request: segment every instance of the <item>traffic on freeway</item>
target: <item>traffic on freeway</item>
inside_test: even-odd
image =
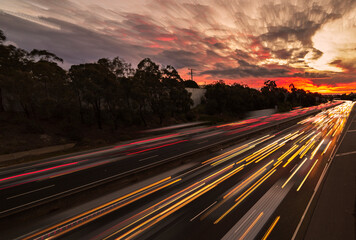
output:
[[[182,171],[147,184],[94,207],[65,218],[57,222],[52,222],[26,233],[19,232],[17,238],[25,239],[183,239],[295,239],[305,216],[305,212],[325,175],[331,159],[354,105],[352,102],[345,102],[302,120],[289,128],[279,131],[273,131],[247,140],[217,153],[201,157],[200,162],[189,168]],[[269,117],[248,120],[236,123],[211,127],[202,127],[184,130],[176,135],[169,135],[148,140],[142,145],[138,142],[122,146],[116,146],[103,151],[114,159],[122,156],[133,161],[135,155],[138,161],[145,162],[144,158],[155,159],[158,152],[179,154],[178,148],[189,151],[184,145],[205,141],[209,144],[261,125],[284,118],[282,114]],[[15,175],[10,169],[7,176],[2,176],[2,191],[7,191],[34,182],[45,179],[52,179],[78,171],[73,166],[83,161],[91,162],[83,168],[90,169],[93,164],[104,165],[111,161],[107,156],[105,160],[95,161],[99,156],[95,152],[85,156],[76,156],[72,158],[54,160],[55,164],[61,164],[34,170]],[[287,114],[300,114],[304,109]],[[17,198],[7,194],[7,200]],[[192,134],[195,130],[200,134]]]
[[[220,143],[228,142],[238,137],[247,135],[286,121],[304,116],[333,106],[340,103],[328,103],[313,107],[298,109],[286,113],[267,116],[216,126],[200,126],[184,129],[167,134],[130,142],[88,152],[50,159],[43,160],[38,162],[1,168],[0,175],[0,215],[6,215],[32,207],[52,199],[56,199],[92,186],[96,186],[105,182],[147,169],[209,148]]]

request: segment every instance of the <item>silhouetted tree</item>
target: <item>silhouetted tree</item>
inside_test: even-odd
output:
[[[167,113],[170,113],[172,117],[178,114],[183,113],[187,113],[190,109],[190,107],[193,103],[190,97],[190,93],[186,92],[184,83],[182,79],[176,70],[173,66],[168,65],[166,68],[162,69],[162,79],[161,81],[163,85],[164,91],[168,92],[169,99],[166,107]]]
[[[96,63],[89,64],[74,65],[70,68],[69,72],[72,82],[73,87],[77,93],[79,104],[82,112],[83,108],[83,103],[91,106],[93,110],[96,117],[97,124],[99,129],[102,129],[102,108],[105,100],[107,104],[111,104],[109,99],[106,97],[111,95],[110,89],[116,87],[115,82],[115,78],[113,74],[109,72],[107,68],[100,64]]]
[[[188,80],[184,81],[184,86],[187,88],[199,88],[199,86],[195,81],[191,80]]]

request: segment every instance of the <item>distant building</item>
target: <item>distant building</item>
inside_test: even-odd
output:
[[[201,102],[202,97],[204,97],[206,92],[206,89],[200,88],[185,88],[190,94],[191,92],[191,98],[193,101],[193,106],[190,108],[193,108],[200,104]]]

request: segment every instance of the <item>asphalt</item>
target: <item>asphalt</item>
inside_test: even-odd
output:
[[[335,240],[339,240],[356,239],[356,223],[355,219],[356,215],[356,133],[356,105],[355,105],[349,119],[349,123],[348,128],[338,148],[330,166],[328,173],[322,186],[321,191],[314,210],[308,227],[303,239],[310,240],[320,239]]]
[[[99,206],[74,218],[66,220],[53,227],[45,229],[39,233],[44,238],[56,236],[62,239],[111,239],[131,237],[136,237],[140,239],[210,239],[232,238],[261,239],[269,230],[275,220],[281,218],[268,239],[291,239],[307,205],[313,194],[314,187],[318,184],[336,141],[331,141],[341,135],[341,131],[337,131],[336,137],[326,134],[337,128],[323,128],[323,123],[317,127],[311,122],[317,119],[293,126],[275,135],[265,135],[266,141],[243,153],[238,152],[245,147],[254,145],[248,144],[252,139],[234,146],[219,153],[219,158],[214,155],[202,160],[201,164],[181,174],[176,175],[165,181],[129,196],[118,199],[108,205]],[[291,146],[296,146],[300,149],[309,149],[296,159],[283,157],[293,155],[297,156],[299,150]],[[245,158],[252,158],[255,164],[244,164]],[[275,151],[267,150],[272,148],[276,143],[278,147]],[[313,150],[317,148],[315,158],[311,157]],[[330,126],[337,126],[324,119]],[[299,192],[298,190],[307,178],[307,180]],[[278,165],[271,165],[278,160]],[[265,150],[257,153],[260,148]],[[31,238],[36,236],[26,235]]]
[[[304,116],[317,112],[326,107],[319,106],[312,108],[299,109],[283,114],[275,114],[269,117],[264,117],[246,120],[232,124],[227,124],[219,126],[207,127],[202,126],[155,138],[151,141],[146,140],[118,146],[113,146],[84,154],[66,156],[23,165],[0,169],[0,216],[7,216],[25,209],[35,207],[45,202],[64,197],[91,187],[96,187],[113,179],[123,178],[127,176],[191,154],[204,151],[223,143],[230,143],[239,138],[249,136],[253,133],[258,133],[262,130],[273,128],[288,121],[297,120]]]
[[[115,238],[122,233],[117,232],[122,224],[126,225],[128,234],[134,233],[142,225],[148,231],[143,231],[142,239],[181,239],[180,231],[186,233],[185,239],[215,239],[235,237],[250,234],[248,238],[263,237],[277,216],[282,217],[270,239],[290,239],[321,175],[336,141],[329,141],[340,136],[337,119],[329,119],[324,112],[325,119],[317,116],[301,122],[279,132],[275,128],[262,137],[257,136],[223,151],[202,154],[198,164],[183,172],[125,195],[111,201],[112,197],[103,199],[103,203],[88,206],[88,210],[78,215],[78,211],[74,212],[67,212],[66,216],[53,216],[53,223],[49,218],[39,219],[34,214],[28,222],[39,223],[23,231],[23,224],[17,229],[19,222],[8,223],[15,227],[5,235],[5,229],[0,229],[0,236],[11,239],[17,236],[25,237],[29,232],[44,231],[44,237],[60,234],[65,239]],[[22,168],[19,176],[12,177],[16,169],[8,169],[4,174],[4,181],[12,187],[2,189],[2,197],[7,205],[0,204],[0,208],[9,209],[11,203],[15,207],[25,202],[32,203],[48,195],[61,193],[90,182],[99,180],[119,172],[124,172],[178,155],[188,151],[234,137],[230,133],[239,134],[242,130],[225,124],[226,134],[221,134],[221,129],[204,132],[199,130],[197,135],[192,135],[187,141],[179,142],[181,138],[146,144],[128,149],[124,158],[117,151],[102,152],[94,152],[93,159],[85,155],[83,161],[76,156],[71,164],[81,161],[90,165],[79,165],[80,171],[75,172],[66,165],[60,172],[50,171],[60,169],[46,165],[47,171],[28,166]],[[295,159],[291,157],[288,161],[294,161],[282,167],[281,162],[272,169],[271,163],[284,156],[280,161],[287,161],[287,156],[296,156],[301,155]],[[17,178],[28,177],[32,181],[21,185],[12,185]],[[212,212],[206,215],[206,219],[200,219],[200,214],[215,203]],[[248,193],[236,209],[234,198]],[[315,164],[315,168],[300,192],[296,189],[301,186]],[[258,181],[266,181],[255,190],[247,190]],[[306,156],[311,155],[313,148],[317,152],[313,161],[307,161]],[[243,218],[243,228],[229,232]],[[253,128],[248,125],[247,130],[258,130],[261,124],[252,122]],[[312,121],[324,119],[325,124],[316,126]],[[106,165],[95,165],[102,160],[109,161]],[[264,177],[260,174],[268,171],[274,171]],[[337,134],[335,138],[327,135],[333,132]],[[272,207],[277,211],[271,211],[270,204],[276,204]],[[247,163],[251,157],[255,164]],[[282,187],[281,191],[275,191],[275,187]],[[224,197],[231,190],[233,195]],[[283,190],[282,183],[288,184]],[[156,222],[155,218],[162,215]],[[280,114],[275,116],[279,120]],[[57,163],[57,159],[50,163]],[[317,145],[322,147],[316,149]],[[133,222],[136,218],[138,222]]]

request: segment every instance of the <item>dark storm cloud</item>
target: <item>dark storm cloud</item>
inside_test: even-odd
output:
[[[227,47],[222,43],[216,43],[212,45],[214,46],[214,47],[218,49],[223,49]]]
[[[236,79],[240,78],[249,77],[284,77],[288,76],[289,70],[282,68],[270,68],[253,65],[243,60],[239,60],[238,63],[239,63],[239,67],[231,68],[217,69],[205,71],[201,72],[201,75],[209,75],[220,78]]]
[[[164,50],[156,56],[152,56],[153,59],[156,59],[160,62],[167,64],[167,65],[171,65],[177,68],[192,67],[196,67],[201,65],[200,59],[201,60],[203,56],[201,54],[187,51],[183,50]]]
[[[235,50],[234,58],[238,60],[240,59],[245,60],[250,62],[254,59],[247,53],[248,52],[238,49]]]
[[[38,49],[47,49],[65,60],[67,65],[97,60],[102,57],[120,56],[134,65],[147,56],[160,64],[172,65],[178,69],[191,67],[201,72],[201,79],[205,78],[209,79],[218,78],[240,79],[246,77],[294,77],[328,81],[349,81],[351,75],[338,79],[328,72],[315,73],[311,66],[327,69],[311,64],[320,58],[331,56],[328,48],[322,49],[312,37],[324,30],[328,24],[345,16],[345,21],[350,22],[348,12],[355,8],[356,0],[300,0],[291,2],[287,0],[277,1],[251,0],[196,0],[192,1],[160,0],[101,1],[71,0],[54,1],[38,0],[3,0],[0,9],[7,13],[0,14],[0,26],[10,41],[27,50]],[[349,72],[356,70],[354,58],[334,57],[342,62],[328,59],[329,64]],[[279,66],[268,63],[285,64]],[[346,56],[347,52],[340,54]],[[347,47],[356,48],[352,45]]]
[[[320,58],[323,54],[324,53],[319,50],[314,48],[313,48],[312,49],[311,53],[312,51],[312,55],[311,59],[314,60],[316,60]]]
[[[120,56],[124,58],[130,58],[134,52],[144,51],[144,50],[141,46],[124,44],[116,39],[100,34],[70,23],[54,19],[46,19],[47,21],[60,27],[60,30],[53,29],[1,12],[0,15],[0,28],[3,29],[9,40],[14,42],[26,50],[31,50],[34,48],[46,49],[54,53],[65,60],[66,64],[75,64],[82,63],[86,61],[95,61],[102,57],[109,57]]]
[[[269,25],[267,33],[263,34],[259,36],[262,41],[271,42],[281,39],[288,41],[294,38],[298,40],[303,43],[304,47],[311,47],[312,43],[311,38],[322,25],[332,20],[340,18],[343,14],[349,10],[346,6],[335,9],[331,9],[327,8],[323,5],[319,5],[315,3],[311,8],[308,8],[303,11],[299,11],[295,5],[286,3],[284,4],[274,4],[265,6],[267,11],[264,13],[267,15],[279,16],[281,14],[285,14],[285,12],[291,13],[286,18],[288,20],[279,24],[275,24]],[[352,0],[348,2],[355,2]]]
[[[291,76],[295,77],[310,78],[316,79],[317,78],[325,78],[329,77],[329,74],[324,73],[310,72],[305,72],[303,73],[296,73]]]
[[[335,60],[329,63],[332,65],[337,65],[341,63],[343,61],[341,60]]]
[[[273,51],[273,52],[277,58],[282,59],[290,59],[292,57],[293,51],[294,50],[281,49],[279,50]]]
[[[125,19],[121,22],[117,24],[119,30],[120,28],[124,30],[125,30],[127,34],[132,34],[129,36],[134,37],[138,37],[145,40],[157,40],[157,38],[164,37],[172,37],[175,35],[170,34],[165,28],[155,24],[153,19],[147,16],[137,14],[129,13],[131,14],[126,14],[124,15]]]
[[[298,58],[303,59],[305,56],[309,51],[305,50],[301,50],[303,51],[299,51],[296,56],[296,58]],[[321,53],[320,57],[322,54],[322,53],[323,52],[319,51]]]
[[[312,79],[312,82],[317,85],[319,86],[322,85],[327,85],[334,86],[340,84],[356,83],[355,82],[355,75],[351,74],[347,74],[341,73],[343,74],[339,74],[324,78],[318,78]],[[355,92],[356,90],[356,89],[350,89],[350,90]]]

